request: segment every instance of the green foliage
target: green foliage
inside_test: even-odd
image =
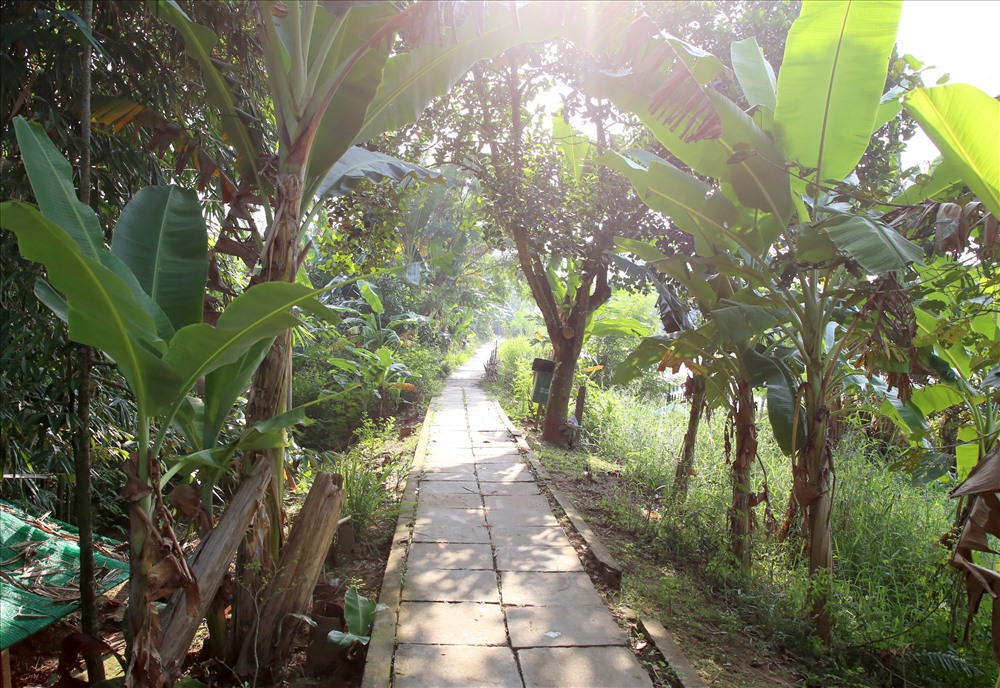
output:
[[[367,644],[370,639],[370,634],[377,613],[387,609],[386,605],[377,603],[362,596],[358,592],[356,586],[350,586],[345,594],[344,603],[344,609],[347,633],[335,630],[330,631],[327,637],[327,641],[336,648],[343,649],[355,643]]]
[[[703,423],[696,448],[695,469],[686,500],[680,505],[671,498],[674,467],[686,423],[687,407],[617,390],[592,389],[583,455],[540,454],[546,466],[584,478],[584,467],[599,481],[608,473],[622,478],[621,488],[606,494],[598,506],[629,534],[637,555],[683,568],[708,581],[723,604],[736,611],[738,627],[800,656],[810,686],[892,685],[893,676],[906,676],[918,684],[943,688],[950,685],[990,686],[997,669],[989,655],[989,615],[974,621],[969,645],[953,645],[953,604],[964,618],[964,596],[957,577],[945,564],[949,552],[937,544],[941,534],[949,528],[954,507],[947,495],[949,484],[914,485],[907,476],[891,469],[878,444],[867,438],[862,426],[853,426],[836,450],[838,495],[833,512],[837,567],[830,604],[834,627],[833,648],[823,649],[810,640],[800,613],[813,587],[796,533],[782,543],[771,532],[764,505],[756,507],[755,560],[751,570],[742,573],[729,558],[727,532],[719,515],[729,509],[732,489],[724,456],[723,421],[717,417]],[[792,481],[788,462],[769,431],[759,429],[759,462],[754,467],[751,486],[755,493],[767,486],[775,514],[780,517]]]

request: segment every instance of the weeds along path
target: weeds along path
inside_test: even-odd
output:
[[[441,395],[432,402],[408,485],[406,499],[383,584],[382,601],[390,607],[377,620],[367,660],[364,685],[409,688],[440,686],[652,686],[651,680],[629,648],[626,634],[614,621],[505,427],[494,402],[477,386],[494,344],[488,344],[447,380]]]

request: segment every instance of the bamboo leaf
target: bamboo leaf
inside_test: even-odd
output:
[[[951,84],[937,87],[918,89],[907,95],[905,99],[907,110],[918,122],[942,153],[946,162],[957,168],[963,180],[991,212],[1000,217],[1000,103],[975,87],[964,84]]]
[[[816,169],[817,180],[841,180],[853,170],[867,149],[886,80],[888,61],[893,48],[902,5],[901,1],[867,2],[847,0],[806,0],[789,33],[777,82],[777,103],[774,120],[776,133],[789,159],[808,169]]]

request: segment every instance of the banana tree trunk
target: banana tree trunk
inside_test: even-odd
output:
[[[686,499],[690,478],[693,473],[693,466],[697,437],[706,396],[706,384],[704,375],[693,375],[689,380],[689,392],[691,407],[686,431],[680,455],[676,466],[673,493],[676,503],[683,503]]]
[[[248,530],[238,553],[235,602],[233,606],[232,641],[229,646],[234,652],[243,646],[246,632],[251,628],[256,618],[266,580],[273,576],[281,545],[283,521],[282,499],[284,482],[284,449],[254,451],[244,459],[243,471],[246,476],[259,461],[267,461],[272,467],[270,486],[261,504],[262,508]],[[301,171],[280,174],[276,180],[277,204],[274,221],[262,259],[262,271],[251,280],[251,284],[280,281],[294,282],[297,266],[297,248],[304,183]],[[291,377],[291,334],[287,331],[278,336],[256,372],[251,386],[246,416],[247,426],[270,419],[287,410]]]
[[[735,457],[732,466],[732,486],[733,494],[730,515],[730,547],[733,555],[743,569],[749,569],[751,563],[752,545],[752,490],[750,482],[750,475],[753,461],[756,457],[757,447],[754,400],[751,387],[747,379],[736,380],[736,396],[734,410],[734,419],[736,439]]]
[[[830,641],[831,627],[827,604],[832,587],[833,563],[831,514],[832,510],[832,487],[834,472],[833,459],[827,439],[829,416],[825,385],[823,379],[809,379],[807,383],[805,402],[806,442],[793,469],[795,495],[803,514],[810,577],[812,582],[810,606],[816,635],[825,643]]]

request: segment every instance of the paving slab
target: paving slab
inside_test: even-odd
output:
[[[480,495],[480,490],[478,484],[475,480],[463,481],[429,481],[421,480],[418,486],[418,494],[420,498],[433,494],[467,494]]]
[[[510,465],[523,463],[523,457],[519,452],[513,451],[504,451],[484,455],[474,454],[474,460],[477,465],[491,464],[498,465],[506,464]]]
[[[498,466],[494,467],[489,464],[483,464],[478,466],[478,474],[480,482],[529,482],[534,483],[535,479],[527,465],[523,463],[509,466]]]
[[[626,647],[562,647],[556,648],[538,648],[519,650],[518,655],[526,688],[600,687],[605,688],[652,688],[652,683],[648,675],[631,651]]]
[[[486,517],[490,526],[525,526],[548,527],[557,527],[560,523],[550,512],[534,511],[525,511],[513,509],[494,509],[487,510]]]
[[[446,645],[507,645],[503,611],[499,605],[470,602],[405,602],[400,605],[399,626],[397,633],[399,643]]]
[[[487,509],[492,511],[509,510],[524,512],[540,512],[551,513],[551,507],[547,498],[541,495],[535,496],[501,496],[493,495],[484,498]]]
[[[476,475],[474,469],[470,466],[466,467],[452,468],[426,467],[423,472],[421,479],[423,481],[441,481],[472,482],[476,480]]]
[[[514,545],[541,545],[557,547],[570,545],[570,541],[561,527],[534,527],[517,525],[519,526],[495,526],[490,529],[490,536],[495,548]]]
[[[516,648],[569,646],[627,645],[627,635],[616,623],[606,607],[578,607],[551,606],[547,607],[505,607],[511,643]]]
[[[530,572],[509,571],[500,573],[504,605],[528,606],[603,606],[603,601],[586,573],[576,572]]]
[[[422,645],[400,644],[395,655],[393,688],[468,688],[475,686],[494,688],[523,688],[513,651],[507,647]]]
[[[494,570],[493,550],[489,544],[427,542],[414,542],[410,547],[407,559],[408,570],[420,571],[427,569],[461,569]]]
[[[472,526],[481,526],[486,525],[485,516],[485,509],[479,508],[451,508],[436,506],[423,506],[418,502],[415,524],[417,526],[433,525]]]
[[[500,601],[495,572],[483,570],[450,570],[446,569],[412,570],[408,567],[403,586],[402,599],[409,601],[438,601],[445,602],[452,601],[491,602],[496,603]]]
[[[480,486],[479,490],[483,496],[528,496],[541,494],[537,483],[533,482],[514,482],[500,483],[482,482]]]
[[[414,526],[412,538],[413,542],[439,542],[462,543],[477,543],[490,544],[490,531],[484,526],[451,526],[431,524],[432,525]]]
[[[559,547],[527,544],[500,546],[496,548],[496,566],[498,571],[537,571],[542,572],[585,571],[574,547],[567,545]]]
[[[450,508],[481,508],[483,505],[482,496],[477,492],[475,493],[440,493],[420,494],[419,499],[419,504],[427,507],[434,506]]]

